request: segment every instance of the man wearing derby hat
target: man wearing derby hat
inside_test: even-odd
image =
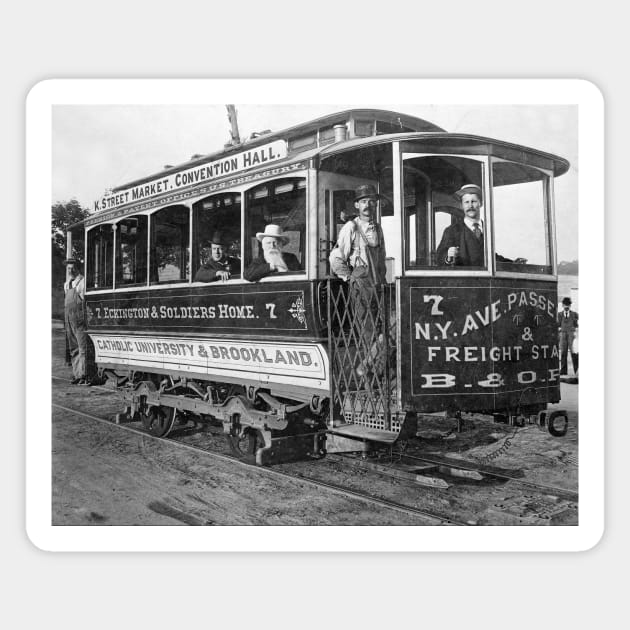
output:
[[[216,231],[210,240],[202,245],[201,254],[203,263],[193,279],[194,282],[213,282],[218,280],[225,281],[234,276],[239,276],[241,271],[241,263],[240,259],[227,255],[229,244],[226,238],[222,232]]]
[[[367,184],[358,187],[355,191],[354,205],[359,215],[346,223],[339,232],[337,244],[329,256],[330,267],[334,274],[349,283],[349,300],[353,311],[354,323],[358,338],[362,339],[363,347],[356,372],[361,377],[372,368],[379,351],[380,342],[379,329],[382,323],[382,317],[379,311],[379,287],[386,282],[386,255],[384,238],[382,228],[375,220],[376,204],[379,197],[374,186]]]
[[[332,251],[329,258],[332,272],[339,277],[346,281],[350,280],[354,269],[361,267],[367,267],[372,275],[374,282],[379,284],[385,282],[385,245],[381,227],[374,219],[376,208],[376,202],[379,197],[373,185],[361,185],[355,191],[354,205],[359,215],[347,222],[340,230],[336,247]]]
[[[571,352],[571,356],[574,372],[578,374],[578,362],[579,356],[577,352],[573,353],[573,344],[577,333],[579,316],[577,312],[571,310],[572,301],[569,297],[565,297],[562,301],[563,308],[557,315],[560,349],[560,375],[567,375],[568,371],[568,353]]]
[[[88,338],[86,330],[85,303],[85,279],[81,271],[81,262],[74,258],[69,258],[63,262],[67,268],[67,280],[64,285],[65,300],[64,304],[66,339],[71,360],[74,378],[71,384],[89,384],[88,375]]]
[[[280,226],[273,224],[268,224],[265,228],[264,232],[259,232],[255,235],[262,247],[262,254],[253,260],[244,273],[244,278],[249,281],[257,281],[264,277],[277,273],[284,273],[292,271],[300,271],[302,267],[296,256],[290,252],[283,253],[280,249],[289,242],[290,238],[285,234]]]
[[[480,216],[480,212],[483,201],[481,188],[475,184],[466,184],[454,193],[459,198],[464,215],[463,220],[459,220],[445,229],[436,254],[438,266],[455,266],[485,267],[484,242],[484,226]],[[526,263],[525,258],[518,258],[514,261],[496,253],[496,261],[507,262]]]

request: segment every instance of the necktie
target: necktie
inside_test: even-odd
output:
[[[473,230],[475,237],[479,240],[481,239],[482,233],[479,226],[479,223],[475,222],[473,225]]]

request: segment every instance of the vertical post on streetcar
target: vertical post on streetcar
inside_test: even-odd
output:
[[[241,142],[238,128],[237,113],[234,104],[230,104],[226,105],[228,112],[228,118],[230,122],[231,129],[230,133],[231,137],[231,145],[237,145]]]

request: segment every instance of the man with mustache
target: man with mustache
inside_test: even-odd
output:
[[[445,229],[436,254],[438,266],[485,267],[484,245],[484,226],[480,216],[480,212],[482,204],[482,190],[477,184],[466,184],[454,193],[460,200],[464,216],[463,220],[458,221]],[[500,262],[513,262],[521,264],[528,262],[523,257],[512,260],[496,253],[496,260]]]
[[[240,275],[241,267],[240,259],[227,255],[228,247],[228,243],[221,232],[215,232],[210,241],[202,248],[203,264],[197,272],[194,278],[193,282],[213,282],[219,280],[226,281],[232,277]]]
[[[361,340],[359,344],[357,375],[363,377],[373,370],[382,352],[383,342],[383,319],[379,309],[380,288],[386,281],[386,255],[383,231],[379,223],[375,221],[376,207],[379,196],[374,185],[364,184],[355,189],[354,207],[358,213],[357,217],[347,222],[339,232],[337,244],[329,256],[330,267],[333,273],[349,284],[349,300],[352,310],[357,339]]]

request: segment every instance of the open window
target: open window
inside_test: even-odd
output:
[[[551,242],[549,215],[549,175],[537,168],[492,157],[493,208],[494,212],[496,251],[502,255],[497,257],[497,271],[508,271],[525,273],[552,274],[550,241]]]
[[[225,263],[225,269],[229,271],[231,278],[241,278],[241,225],[242,219],[241,208],[241,193],[227,192],[204,198],[194,204],[193,275],[193,281],[207,281],[211,274],[206,271],[218,262]],[[220,248],[216,246],[220,241]]]
[[[189,273],[189,266],[190,210],[185,206],[170,206],[155,212],[151,217],[151,283],[174,283],[187,281]]]
[[[87,255],[87,288],[96,290],[101,289],[111,289],[113,286],[113,277],[114,265],[113,261],[114,233],[112,224],[103,224],[95,227],[89,230],[87,238],[88,242]]]
[[[461,156],[404,154],[403,169],[404,189],[403,193],[405,244],[405,269],[415,269],[440,268],[446,271],[467,269],[480,270],[487,268],[487,240],[484,236],[486,223],[484,199],[479,200],[478,220],[482,236],[472,243],[472,229],[467,227],[461,201],[455,193],[465,184],[474,184],[484,189],[484,161],[478,158]],[[457,247],[457,257],[454,264],[447,264],[446,252],[450,247]]]
[[[278,225],[285,236],[289,239],[287,244],[283,246],[282,252],[291,253],[296,257],[299,264],[299,270],[291,273],[300,273],[305,271],[306,241],[306,179],[302,177],[276,179],[247,190],[246,197],[247,208],[245,258],[248,265],[262,255],[261,244],[255,234],[264,232],[266,226],[271,224]]]
[[[355,189],[361,185],[370,184],[378,191],[379,196],[376,213],[376,219],[382,227],[385,241],[387,276],[387,281],[392,282],[394,274],[394,259],[400,248],[400,233],[398,219],[394,217],[393,190],[392,149],[391,144],[383,144],[335,154],[324,159],[320,167],[320,194],[323,193],[330,246],[334,246],[339,231],[346,222],[357,216],[357,210],[354,204]]]
[[[147,285],[147,258],[148,224],[147,216],[137,215],[122,219],[116,225],[116,288]]]

